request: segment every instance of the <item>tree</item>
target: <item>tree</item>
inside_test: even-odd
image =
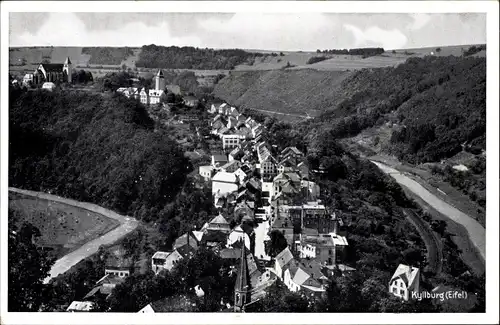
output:
[[[439,47],[434,50],[438,53],[442,52],[441,51],[441,48]]]
[[[309,307],[310,303],[305,297],[298,293],[290,292],[286,286],[281,282],[276,282],[266,290],[266,294],[264,298],[256,303],[251,310],[253,312],[282,312],[301,313],[310,311]]]
[[[269,244],[266,248],[266,252],[269,256],[274,257],[277,255],[282,251],[288,246],[286,239],[281,231],[277,230],[272,230],[270,233],[270,240]]]
[[[49,258],[46,252],[43,251],[33,243],[33,238],[40,236],[39,230],[35,227],[28,223],[23,223],[19,229],[15,224],[16,220],[21,217],[17,213],[9,209],[9,215],[8,262],[9,267],[8,282],[8,308],[10,312],[34,312],[38,311],[44,300],[45,293],[47,289],[47,285],[42,282],[49,276],[49,272],[54,262],[54,259]]]

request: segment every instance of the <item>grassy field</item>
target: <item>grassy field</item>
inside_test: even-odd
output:
[[[22,221],[31,223],[40,230],[41,236],[37,241],[43,246],[53,248],[55,256],[58,258],[76,249],[85,243],[98,237],[110,231],[118,226],[119,222],[90,211],[55,202],[33,198],[19,194],[9,193],[9,208],[19,212],[22,217]]]

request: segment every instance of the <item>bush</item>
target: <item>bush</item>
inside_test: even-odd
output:
[[[323,61],[328,59],[327,57],[323,56],[314,56],[316,57],[312,57],[307,60],[306,64],[312,64]]]

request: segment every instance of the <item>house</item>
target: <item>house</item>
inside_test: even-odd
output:
[[[222,134],[221,137],[222,137],[223,145],[223,149],[232,149],[238,147],[240,143],[241,139],[239,135],[237,134]]]
[[[87,312],[91,311],[94,307],[94,303],[89,301],[73,301],[67,309],[66,311],[69,312]]]
[[[239,147],[235,147],[229,154],[229,161],[240,160],[244,155],[244,151]]]
[[[149,99],[148,92],[145,91],[147,90],[143,87],[140,92],[139,97],[140,95],[140,102],[145,105],[148,105],[149,103]]]
[[[234,161],[229,162],[222,166],[221,165],[221,170],[228,173],[233,173],[239,168],[240,164],[240,162],[236,160],[232,160]]]
[[[128,98],[138,99],[140,95],[137,87],[131,87],[125,88],[127,87],[121,87],[116,90],[117,93],[121,93],[122,94]]]
[[[150,303],[143,308],[137,313],[155,313],[178,312],[193,312],[198,311],[196,299],[189,297],[185,295],[175,295],[175,296],[164,298],[160,300]]]
[[[214,172],[214,167],[212,166],[199,166],[199,173],[202,178],[206,181],[210,181],[212,176]]]
[[[110,256],[107,259],[105,265],[105,275],[114,275],[123,278],[130,276],[130,274],[134,272],[134,264],[132,258],[128,257],[125,257],[125,252],[123,249],[119,248],[111,252]]]
[[[240,181],[240,185],[241,184],[252,174],[252,171],[248,165],[240,165],[240,167],[233,173],[236,175],[237,175]]]
[[[150,105],[159,104],[160,102],[160,97],[163,95],[164,91],[165,90],[159,89],[150,89],[148,92],[149,103]]]
[[[262,179],[271,179],[277,176],[277,170],[275,160],[270,154],[266,159],[260,162],[259,166]]]
[[[293,256],[289,248],[288,247],[281,251],[275,258],[275,262],[273,272],[281,279],[283,279],[284,273],[284,271],[287,267],[289,263],[293,260]]]
[[[325,284],[328,279],[321,271],[321,267],[317,263],[310,261],[300,262],[296,260],[291,260],[286,267],[285,271],[283,273],[283,282],[291,292],[305,291],[313,295],[321,295],[321,293],[325,292]]]
[[[304,191],[305,196],[309,201],[316,200],[319,198],[320,192],[320,186],[318,185],[314,182],[305,180],[301,180],[301,187]]]
[[[241,226],[242,225],[237,225],[229,235],[227,239],[227,242],[226,247],[229,248],[236,248],[241,247],[241,242],[244,240],[245,245],[246,249],[251,250],[251,244],[249,235],[245,232]]]
[[[236,118],[237,117],[231,116],[230,115],[228,119],[227,126],[225,126],[229,129],[235,129],[238,122]]]
[[[87,300],[91,300],[99,296],[105,299],[109,298],[114,288],[119,284],[123,283],[126,279],[124,277],[120,277],[114,274],[107,274],[96,282],[96,286],[88,293],[86,295],[83,299]]]
[[[44,84],[43,82],[42,89],[50,91],[52,91],[56,89],[56,85],[52,82],[45,82]]]
[[[227,114],[231,116],[236,117],[239,115],[240,115],[238,111],[235,107],[230,107],[230,108]]]
[[[307,164],[303,161],[297,165],[297,171],[298,171],[300,175],[303,180],[308,180],[309,178],[309,168]]]
[[[295,163],[294,159],[290,157],[289,157],[279,162],[277,169],[278,173],[294,172],[297,170],[297,166]]]
[[[216,155],[212,155],[212,166],[215,168],[217,168],[221,166],[226,164],[228,161],[227,157],[224,155],[218,154],[214,154]]]
[[[172,269],[178,261],[183,259],[183,257],[177,250],[173,250],[175,251],[169,252],[157,251],[152,258],[152,269],[155,274],[157,274],[163,270],[171,271]]]
[[[411,299],[413,293],[418,293],[420,289],[419,287],[420,283],[420,272],[419,268],[408,266],[401,263],[397,268],[391,279],[389,283],[389,292],[397,297],[399,297],[407,301]]]
[[[291,172],[284,172],[278,174],[273,180],[273,190],[274,198],[279,197],[282,193],[287,194],[293,195],[299,193],[300,185],[300,178],[297,173]]]
[[[288,147],[283,150],[282,151],[280,155],[282,159],[284,159],[288,157],[292,157],[295,158],[295,159],[304,157],[304,154],[299,150],[295,147]]]
[[[26,86],[28,86],[32,84],[33,84],[34,78],[33,74],[27,73],[29,74],[25,74],[23,78],[22,84]]]
[[[213,176],[212,181],[212,195],[218,194],[216,195],[224,196],[230,193],[238,190],[239,184],[239,180],[236,174],[221,171]]]
[[[224,233],[230,233],[231,229],[228,221],[221,215],[223,214],[219,214],[219,215],[215,217],[201,229],[205,233],[209,231],[220,231]]]
[[[186,257],[190,256],[198,249],[199,245],[198,246],[198,241],[195,235],[190,231],[177,238],[174,243],[173,248],[175,251],[176,249],[178,253],[184,257]]]
[[[184,104],[185,106],[193,108],[197,106],[199,102],[199,101],[196,97],[192,96],[188,96],[184,97]]]
[[[226,115],[227,110],[229,109],[229,105],[226,103],[221,104],[218,108],[218,113],[224,115]]]

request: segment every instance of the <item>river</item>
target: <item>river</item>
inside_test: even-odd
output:
[[[486,254],[485,250],[486,242],[485,228],[481,224],[471,217],[447,203],[442,200],[430,192],[417,182],[414,180],[402,174],[397,170],[379,162],[371,161],[376,165],[384,172],[393,177],[399,184],[404,186],[417,195],[434,209],[464,227],[468,233],[469,239],[478,250],[484,261]]]

